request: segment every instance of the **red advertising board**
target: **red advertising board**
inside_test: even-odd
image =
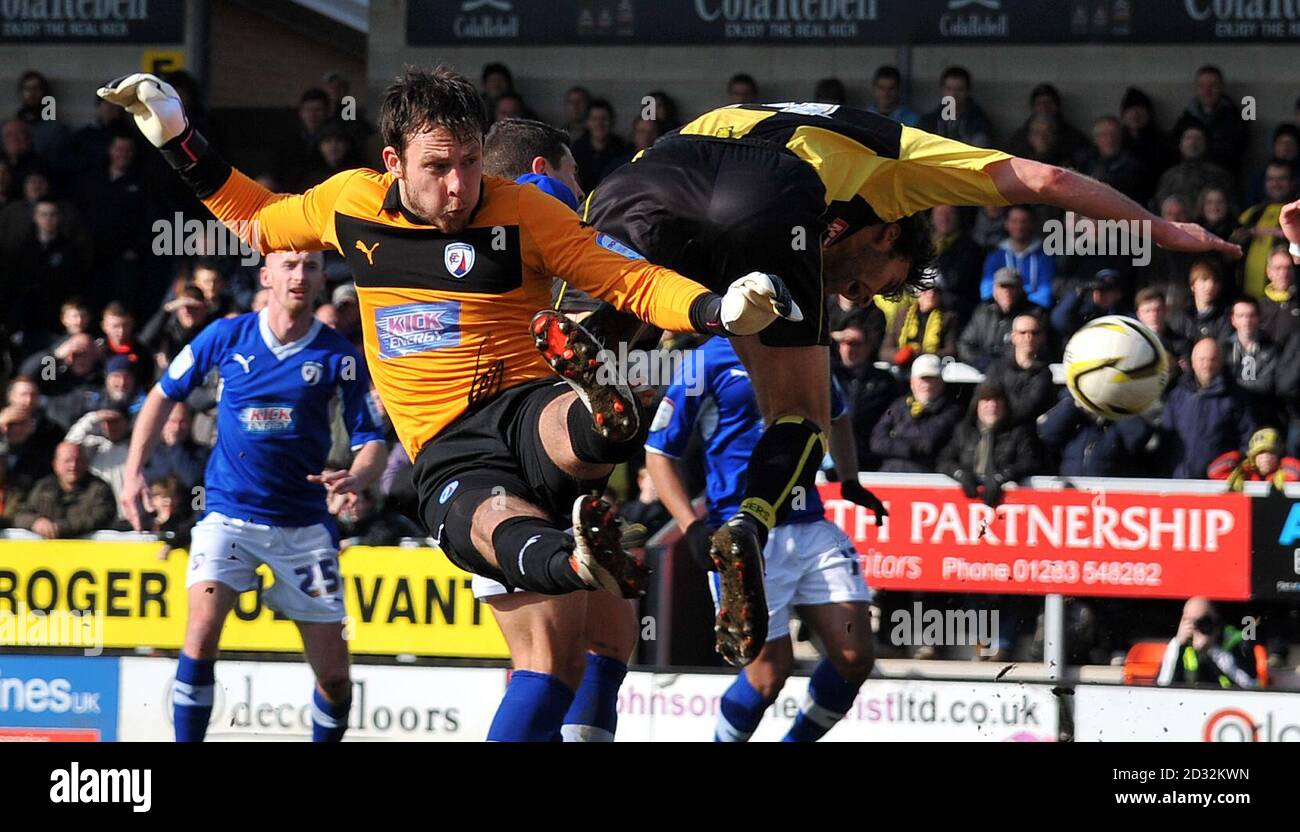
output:
[[[838,484],[821,487],[829,519],[844,529],[857,545],[867,582],[874,588],[940,592],[1171,598],[1205,595],[1222,600],[1246,600],[1250,592],[1250,499],[1240,494],[1202,495],[1012,489],[996,509],[968,498],[956,487],[871,487],[890,512],[882,527],[876,528],[872,512],[840,498]]]

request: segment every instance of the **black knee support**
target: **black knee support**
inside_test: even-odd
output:
[[[740,511],[757,519],[767,530],[785,521],[791,509],[810,497],[815,484],[815,477],[826,452],[826,439],[820,428],[812,421],[799,417],[783,417],[767,428],[754,449],[747,470],[747,487]]]
[[[576,401],[570,406],[567,418],[567,425],[570,442],[576,456],[581,461],[594,464],[616,464],[626,462],[634,458],[643,447],[648,436],[649,421],[642,415],[637,434],[622,442],[611,441],[600,435],[597,431],[592,415],[581,401]]]

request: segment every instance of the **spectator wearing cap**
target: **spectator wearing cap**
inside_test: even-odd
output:
[[[1037,236],[1034,214],[1028,206],[1016,205],[1009,209],[1006,216],[1007,239],[986,257],[981,285],[981,299],[986,300],[992,298],[994,278],[1000,269],[1011,268],[1023,279],[1025,295],[1032,302],[1045,309],[1050,309],[1052,305],[1052,284],[1056,271],[1055,258],[1044,251],[1040,240]]]
[[[61,441],[54,453],[52,474],[38,481],[29,493],[16,503],[6,503],[6,518],[13,527],[27,529],[47,539],[78,537],[109,526],[115,516],[115,501],[110,485],[89,472],[78,445]]]
[[[122,404],[116,403],[107,407],[84,414],[72,427],[66,436],[65,441],[79,446],[90,473],[109,484],[118,513],[116,518],[123,519],[116,499],[121,491],[129,446],[131,422],[129,413]]]
[[[958,356],[961,361],[983,371],[987,369],[993,360],[1006,354],[1009,349],[1012,323],[1017,316],[1028,313],[1037,308],[1026,299],[1022,280],[1014,268],[1004,267],[995,274],[992,299],[979,305],[961,333],[958,344]]]
[[[1274,129],[1273,136],[1271,160],[1278,160],[1288,163],[1294,172],[1300,164],[1300,128],[1290,123],[1281,123]],[[1265,200],[1265,185],[1266,167],[1255,170],[1250,178],[1246,190],[1246,204],[1254,204]]]
[[[1150,196],[1146,188],[1152,177],[1123,145],[1123,127],[1119,119],[1111,114],[1097,118],[1093,125],[1091,146],[1086,148],[1080,157],[1079,168],[1080,172],[1097,179],[1138,202],[1144,201]]]
[[[1225,82],[1221,69],[1212,65],[1203,65],[1196,73],[1194,94],[1174,126],[1174,133],[1179,136],[1186,126],[1196,126],[1203,130],[1207,140],[1207,155],[1210,160],[1235,174],[1239,173],[1248,148],[1249,138],[1249,124],[1241,115],[1239,105],[1226,94]]]
[[[1190,124],[1177,131],[1180,162],[1165,170],[1159,178],[1153,202],[1157,208],[1170,196],[1177,196],[1185,206],[1193,206],[1199,193],[1207,187],[1218,187],[1230,193],[1236,192],[1235,180],[1228,170],[1206,158],[1207,142],[1204,129],[1194,124]]]
[[[1190,372],[1170,392],[1161,417],[1162,426],[1169,442],[1174,478],[1204,479],[1210,463],[1224,452],[1245,447],[1256,427],[1249,403],[1224,375],[1220,343],[1210,338],[1202,338],[1193,346]]]
[[[940,293],[940,306],[956,314],[959,326],[967,322],[980,300],[980,283],[985,254],[982,248],[962,226],[958,207],[945,205],[933,208],[930,213],[931,238],[936,254],[933,265],[936,273],[934,284]]]
[[[143,405],[145,391],[141,390],[135,379],[135,368],[129,357],[122,355],[113,355],[104,364],[104,392],[103,401],[105,406],[121,408],[128,416],[133,417]]]
[[[1138,415],[1115,421],[1097,416],[1081,408],[1070,395],[1064,395],[1036,421],[1036,432],[1045,450],[1060,462],[1055,468],[1061,477],[1120,477],[1149,475],[1150,467],[1146,464],[1144,452],[1154,433],[1153,424]]]
[[[885,116],[908,126],[917,127],[921,116],[906,106],[902,99],[902,77],[900,71],[892,65],[883,65],[877,68],[872,80],[871,103],[867,109],[872,112]]]
[[[1263,297],[1259,298],[1260,326],[1275,343],[1285,347],[1300,326],[1300,303],[1297,302],[1294,271],[1291,257],[1285,248],[1277,247],[1270,254],[1267,269],[1268,284],[1264,288]]]
[[[200,289],[192,285],[185,285],[177,293],[176,297],[166,302],[141,333],[141,341],[154,351],[156,365],[164,370],[175,357],[212,319],[211,309]]]
[[[1003,486],[1009,482],[1015,482],[1037,472],[1041,466],[1037,439],[1030,427],[1012,422],[1008,392],[998,382],[987,380],[977,386],[966,418],[957,425],[951,442],[945,445],[939,456],[938,471],[956,480],[969,499],[981,499],[990,506],[995,506],[1001,501]]]
[[[1006,394],[1008,413],[1008,424],[1032,427],[1036,419],[1050,408],[1057,399],[1058,393],[1047,358],[1048,341],[1046,327],[1038,314],[1024,314],[1013,318],[1011,334],[1012,352],[993,361],[987,372],[987,380]]]
[[[1051,323],[1063,343],[1086,323],[1107,315],[1133,315],[1133,310],[1123,301],[1124,291],[1120,281],[1120,273],[1114,269],[1101,269],[1094,278],[1080,286],[1074,291],[1066,293],[1051,315]]]
[[[1121,98],[1120,107],[1120,119],[1123,126],[1123,145],[1140,164],[1144,173],[1144,179],[1141,198],[1136,201],[1146,205],[1154,193],[1159,174],[1177,161],[1169,137],[1156,123],[1153,104],[1149,96],[1139,88],[1129,87]]]
[[[891,472],[931,473],[935,471],[938,453],[951,437],[954,428],[961,415],[959,405],[947,394],[942,376],[942,365],[938,355],[926,354],[915,359],[911,367],[910,394],[898,397],[885,411],[871,433],[870,449],[880,460],[880,471]]]
[[[1229,490],[1241,492],[1245,482],[1266,481],[1279,490],[1287,483],[1300,481],[1300,459],[1282,455],[1282,446],[1279,432],[1273,428],[1260,428],[1251,436],[1245,456],[1235,449],[1224,453],[1211,463],[1207,472],[1208,478],[1227,481]]]
[[[1251,405],[1257,422],[1276,425],[1281,418],[1279,394],[1279,379],[1281,372],[1282,350],[1260,327],[1259,303],[1250,297],[1241,297],[1232,305],[1231,320],[1234,333],[1223,344],[1225,371],[1237,388],[1245,394]]]
[[[940,292],[934,288],[928,288],[921,291],[894,314],[893,319],[879,352],[880,359],[900,367],[906,367],[917,355],[929,353],[937,355],[941,358],[956,358],[958,329],[956,314],[942,307]]]

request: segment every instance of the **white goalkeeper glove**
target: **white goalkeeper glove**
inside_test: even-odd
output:
[[[135,73],[111,81],[97,90],[98,97],[124,108],[131,114],[143,135],[156,147],[160,148],[176,137],[184,133],[188,125],[181,99],[174,87],[151,74]]]
[[[721,304],[720,319],[724,328],[732,335],[744,336],[758,333],[779,317],[795,322],[803,320],[802,313],[782,281],[776,276],[758,272],[752,272],[733,282],[723,296]]]

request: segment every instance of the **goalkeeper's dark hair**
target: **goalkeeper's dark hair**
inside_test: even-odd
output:
[[[905,258],[910,261],[908,273],[903,283],[890,297],[899,297],[905,294],[915,295],[934,286],[934,262],[936,254],[932,239],[930,226],[924,214],[919,213],[901,218],[897,222],[901,232],[890,251],[894,257]]]
[[[567,132],[539,121],[528,119],[506,119],[494,123],[488,133],[484,145],[484,174],[514,179],[531,172],[532,160],[540,156],[556,169],[560,166],[569,147],[569,137]]]
[[[481,141],[489,123],[484,102],[471,82],[450,68],[439,66],[431,70],[409,66],[387,87],[382,96],[378,119],[378,128],[385,145],[393,147],[402,155],[409,140],[423,131],[441,127],[447,129],[458,141]]]

